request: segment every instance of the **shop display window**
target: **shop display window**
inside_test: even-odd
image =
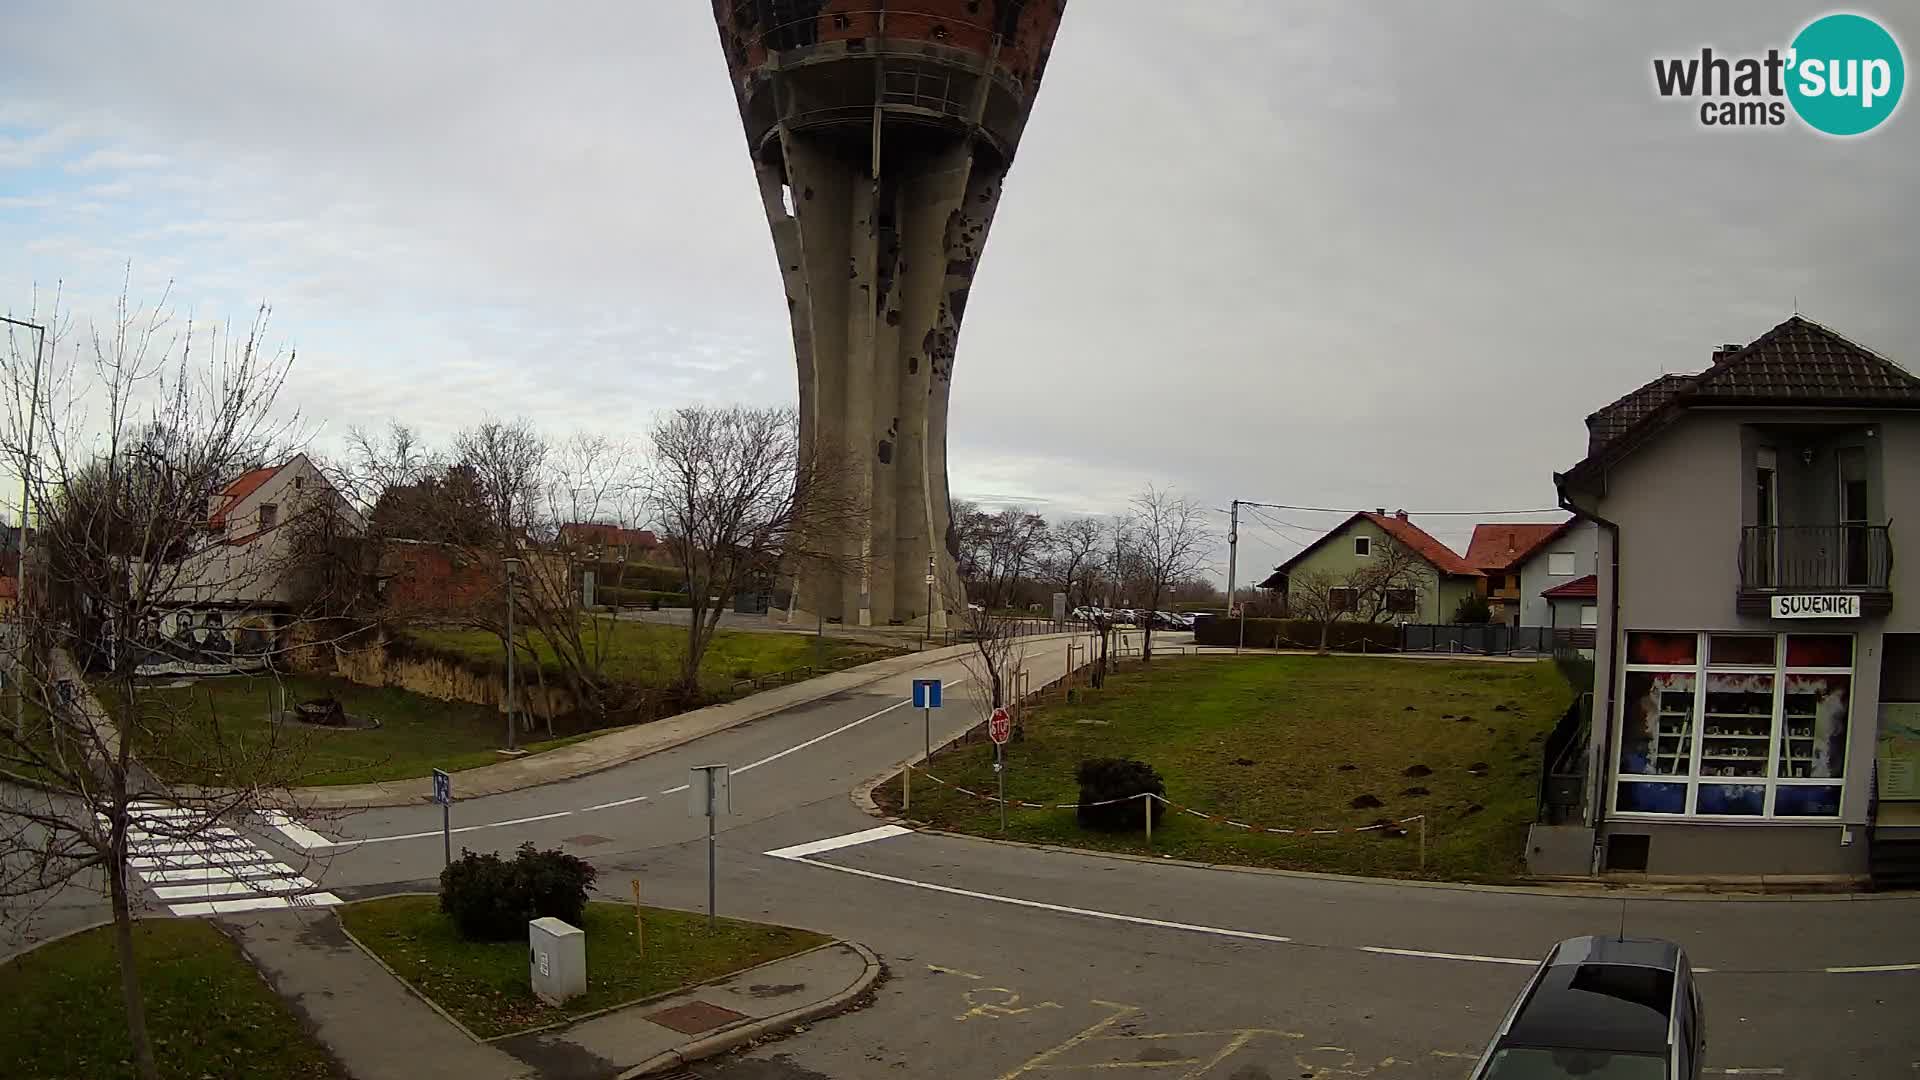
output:
[[[1692,815],[1719,818],[1833,818],[1839,814],[1847,750],[1854,642],[1849,634],[1692,633],[1659,631],[1627,633],[1627,665],[1620,690],[1614,809],[1617,813]]]

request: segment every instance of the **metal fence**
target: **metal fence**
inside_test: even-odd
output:
[[[1406,652],[1467,653],[1478,654],[1549,654],[1555,650],[1555,630],[1549,627],[1510,626],[1502,624],[1401,624],[1399,649]]]

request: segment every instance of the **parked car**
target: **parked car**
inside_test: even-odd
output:
[[[1554,946],[1521,991],[1470,1077],[1478,1080],[1699,1080],[1705,1043],[1705,1021],[1687,957],[1679,945],[1665,940],[1587,936],[1568,939]]]

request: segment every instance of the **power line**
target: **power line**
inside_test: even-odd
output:
[[[1492,510],[1404,510],[1408,515],[1433,516],[1503,516],[1543,514],[1560,514],[1567,513],[1563,507]],[[1349,514],[1369,511],[1353,508],[1318,507],[1239,500],[1241,506],[1279,509],[1306,512]]]

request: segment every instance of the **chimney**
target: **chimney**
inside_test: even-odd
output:
[[[1408,512],[1403,509],[1400,509],[1395,511],[1395,517],[1400,521],[1405,522],[1409,520]]]
[[[1719,346],[1712,352],[1712,363],[1716,366],[1724,362],[1745,346],[1739,344],[1727,343]]]
[[[1387,512],[1385,507],[1379,507],[1373,512],[1379,516],[1385,516]]]

